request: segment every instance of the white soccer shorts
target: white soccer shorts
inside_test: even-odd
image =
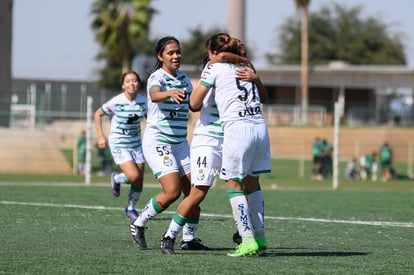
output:
[[[248,123],[241,121],[236,121],[234,122],[225,123],[224,128],[224,137],[223,148],[222,167],[220,175],[220,178],[226,180],[232,180],[242,182],[247,175],[257,176],[261,173],[266,172],[270,172],[271,168],[271,158],[269,137],[266,123]]]
[[[179,172],[180,177],[190,173],[190,151],[188,142],[184,141],[178,144],[168,144],[159,142],[153,139],[143,138],[143,152],[147,163],[151,169],[154,175],[157,179],[164,175],[175,172]]]
[[[125,148],[118,148],[114,147],[116,148],[111,148],[111,154],[114,161],[117,165],[119,165],[126,162],[131,160],[135,163],[144,163],[145,159],[142,151],[142,147],[139,147],[135,149]]]
[[[223,138],[219,137],[215,137],[204,135],[199,135],[195,134],[192,139],[190,151],[191,157],[191,184],[195,186],[212,186],[216,178],[219,174],[221,168],[222,160],[222,146]]]

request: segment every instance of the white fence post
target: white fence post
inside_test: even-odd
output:
[[[32,83],[30,87],[30,113],[29,128],[33,129],[35,128],[36,120],[36,103],[37,89],[36,84]]]
[[[90,95],[87,98],[87,102],[86,123],[86,150],[85,171],[85,183],[86,185],[90,185],[91,181],[91,163],[92,145],[91,147],[92,141],[92,130],[93,112],[92,107],[93,99]]]
[[[413,175],[413,144],[414,143],[410,142],[408,144],[408,148],[407,165],[407,175],[410,177],[414,176]]]
[[[339,185],[339,144],[340,124],[340,120],[343,115],[344,111],[344,95],[342,91],[341,92],[337,101],[334,105],[334,134],[333,141],[334,139],[333,146],[333,189],[337,189]]]

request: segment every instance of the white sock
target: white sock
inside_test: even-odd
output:
[[[255,232],[264,232],[264,199],[262,190],[258,190],[251,193],[248,195],[249,211],[251,216],[252,222],[253,227]]]
[[[249,209],[248,203],[243,191],[239,190],[227,190],[228,195],[230,199],[230,202],[232,209],[233,216],[239,233],[242,238],[253,237],[253,231],[251,219]]]
[[[186,220],[185,218],[176,213],[175,213],[171,221],[168,229],[164,235],[165,237],[176,238],[176,237],[182,228]]]
[[[195,237],[195,232],[197,231],[198,225],[199,224],[191,223],[185,223],[184,227],[183,228],[183,238],[182,236],[183,241],[187,242],[193,240]]]
[[[120,174],[115,174],[114,178],[115,182],[121,183],[124,184],[126,183],[129,184],[128,180],[127,179],[127,178],[124,173],[118,173]]]
[[[146,205],[142,210],[141,214],[133,223],[134,225],[142,227],[145,226],[146,223],[153,218],[158,214],[165,210],[165,209],[160,208],[157,203],[154,195],[154,197],[150,199]]]
[[[130,210],[136,209],[135,208],[137,203],[141,195],[141,191],[135,191],[133,187],[134,186],[131,186],[128,197],[128,202],[127,209]]]
[[[256,240],[261,238],[265,238],[264,219],[264,199],[262,190],[258,190],[248,195],[249,208],[253,226],[254,230],[254,236]]]

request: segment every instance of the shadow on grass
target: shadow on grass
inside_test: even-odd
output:
[[[267,249],[266,255],[264,256],[271,257],[279,257],[283,256],[290,257],[338,257],[359,256],[365,256],[369,254],[369,253],[364,252],[348,251],[325,251],[303,252],[282,252],[278,251],[275,249]]]
[[[282,256],[289,257],[338,257],[361,256],[365,256],[370,254],[365,252],[347,251],[324,251],[302,252],[281,252],[279,248],[268,248],[265,254],[260,257],[284,257]],[[215,251],[232,251],[235,249],[231,247],[225,247],[211,248],[210,249],[202,252],[203,253]],[[290,249],[288,248],[282,248],[283,249]],[[194,250],[190,252],[195,252]]]

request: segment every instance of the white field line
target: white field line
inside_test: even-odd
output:
[[[325,223],[336,223],[349,224],[366,225],[388,227],[401,227],[414,228],[414,222],[399,222],[377,221],[369,221],[347,220],[326,219],[316,218],[289,217],[265,216],[265,219],[272,220],[300,221],[314,222]],[[66,204],[42,203],[27,202],[5,201],[0,201],[0,204],[7,205],[15,205],[30,206],[47,207],[70,208],[90,209],[97,210],[111,210],[122,211],[125,209],[117,207],[95,206],[82,205]],[[230,215],[218,214],[206,213],[202,213],[202,216],[210,217],[231,218],[233,217]],[[173,214],[175,212],[169,211],[165,211],[165,213]]]

